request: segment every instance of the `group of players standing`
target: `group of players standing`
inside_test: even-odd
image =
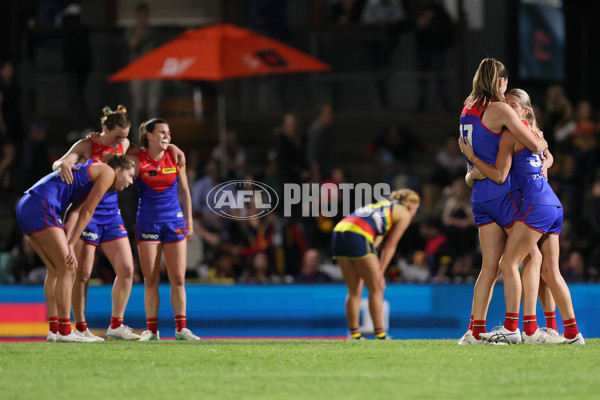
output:
[[[120,106],[114,111],[105,106],[101,120],[102,132],[95,137],[80,140],[53,165],[54,172],[43,178],[26,191],[17,207],[18,223],[47,267],[47,276],[44,286],[49,322],[48,341],[69,342],[88,342],[105,340],[89,331],[85,317],[87,290],[97,246],[101,246],[115,270],[116,276],[112,292],[112,308],[111,321],[106,333],[107,339],[124,340],[159,340],[158,322],[160,269],[162,252],[165,258],[171,289],[171,301],[175,316],[175,340],[200,340],[186,326],[186,304],[185,281],[187,239],[193,232],[191,201],[185,168],[183,152],[172,144],[168,122],[155,118],[142,123],[138,130],[142,148],[132,146],[128,139],[131,124],[125,107]],[[144,301],[148,328],[139,336],[122,322],[132,288],[134,268],[132,252],[126,228],[118,206],[117,190],[122,190],[131,184],[137,176],[139,199],[135,237],[139,248],[140,262],[145,284]],[[71,330],[71,303],[76,325],[76,331]]]
[[[87,289],[96,247],[100,244],[116,271],[112,295],[112,314],[106,337],[125,340],[158,340],[157,317],[159,305],[158,284],[162,251],[166,260],[176,327],[175,339],[200,340],[186,326],[186,296],[185,292],[186,238],[192,234],[191,199],[182,152],[172,144],[167,121],[155,118],[140,124],[139,135],[143,148],[132,147],[127,139],[131,125],[125,108],[120,105],[115,112],[105,107],[102,122],[103,131],[95,140],[85,139],[79,141],[52,166],[55,171],[26,191],[17,208],[18,223],[49,270],[44,287],[49,319],[48,341],[83,342],[105,340],[90,332],[85,321]],[[473,215],[478,226],[482,255],[482,269],[475,285],[469,329],[457,343],[464,345],[492,343],[560,344],[586,344],[578,329],[570,293],[559,269],[559,238],[563,217],[562,204],[549,185],[546,172],[553,160],[536,122],[529,96],[523,90],[514,89],[507,93],[508,73],[503,63],[487,57],[481,62],[473,80],[473,88],[461,113],[459,146],[468,160],[467,184],[472,187]],[[392,193],[390,200],[369,205],[352,213],[336,225],[333,236],[333,254],[340,266],[347,286],[346,313],[351,339],[362,339],[358,326],[360,301],[364,283],[369,291],[369,306],[377,339],[389,339],[383,327],[384,272],[400,240],[417,211],[421,200],[413,190],[403,189]],[[139,247],[140,263],[144,278],[147,328],[140,337],[122,322],[133,282],[133,258],[126,230],[119,210],[116,192],[130,185],[136,175],[138,180],[139,202],[135,237]],[[504,325],[486,333],[486,316],[494,285],[500,271],[503,275],[506,309]],[[535,318],[538,295],[545,311],[547,327],[540,329]],[[555,317],[556,305],[563,319],[564,335],[558,335]],[[518,327],[521,297],[524,310],[522,335]],[[71,298],[77,330],[72,332],[70,322]],[[381,257],[375,250],[382,244]],[[64,229],[61,217],[67,215]]]

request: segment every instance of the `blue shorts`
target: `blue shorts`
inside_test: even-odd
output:
[[[337,232],[334,231],[332,238],[332,250],[333,258],[347,257],[353,259],[360,259],[372,254],[377,256],[377,253],[374,247],[374,243],[365,236],[351,231]]]
[[[545,234],[560,234],[563,222],[563,210],[562,206],[550,205],[540,205],[532,204],[525,200],[524,200],[521,206],[521,212],[519,213],[518,220],[523,222],[532,229]]]
[[[86,242],[96,246],[102,243],[110,241],[128,237],[128,234],[123,220],[120,214],[117,214],[112,223],[104,224],[97,223],[93,217],[90,222],[84,230],[80,238]]]
[[[137,242],[151,242],[174,243],[186,239],[187,235],[185,220],[182,218],[174,221],[158,223],[150,222],[138,222],[136,226],[136,233],[135,237]]]
[[[508,228],[512,226],[516,220],[518,215],[520,203],[520,195],[518,191],[514,191],[502,197],[481,203],[472,203],[475,224],[480,227],[495,222],[504,228]]]
[[[24,234],[30,234],[38,232],[50,227],[57,227],[63,229],[62,218],[52,205],[48,204],[46,199],[37,195],[26,193],[19,202],[16,208],[16,214],[18,223],[20,228]]]

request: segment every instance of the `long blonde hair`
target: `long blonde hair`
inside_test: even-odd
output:
[[[419,195],[414,191],[410,189],[398,189],[400,190],[393,191],[390,195],[390,199],[402,202],[403,204],[410,203],[414,203],[415,205],[419,205],[421,200]]]
[[[473,79],[473,88],[471,93],[465,101],[465,105],[469,103],[476,107],[486,108],[491,102],[504,100],[503,93],[500,92],[500,78],[508,79],[508,71],[502,63],[492,58],[484,58],[481,62]]]
[[[530,97],[527,92],[521,89],[515,88],[509,91],[505,96],[513,96],[519,99],[520,106],[527,110],[523,118],[527,122],[530,124],[534,132],[542,138],[542,133],[539,128],[537,122],[532,105]]]

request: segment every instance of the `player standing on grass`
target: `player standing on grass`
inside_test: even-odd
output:
[[[333,256],[340,266],[348,291],[348,295],[346,299],[346,313],[351,339],[362,339],[359,329],[359,322],[360,304],[364,282],[369,293],[369,308],[375,331],[375,339],[389,339],[383,324],[383,295],[385,288],[385,280],[384,273],[396,250],[396,246],[410,224],[417,211],[420,204],[420,198],[417,193],[409,189],[393,191],[390,196],[390,200],[368,205],[357,210],[341,220],[334,228],[332,242]],[[385,237],[385,242],[378,259],[376,249]]]
[[[85,318],[85,310],[89,280],[92,270],[96,246],[100,245],[115,270],[116,278],[113,286],[111,323],[107,330],[107,337],[111,339],[132,340],[139,339],[139,335],[133,333],[131,328],[123,324],[123,318],[132,287],[134,266],[131,248],[124,222],[120,212],[116,193],[108,193],[99,204],[93,217],[76,244],[76,253],[80,266],[77,271],[73,292],[73,312],[78,330],[81,334],[96,340],[104,340],[90,333]],[[128,136],[131,124],[125,107],[120,104],[114,112],[108,107],[104,107],[101,120],[102,132],[95,141],[91,139],[83,139],[74,144],[66,154],[53,164],[53,169],[58,170],[62,179],[69,184],[73,181],[72,169],[73,163],[91,158],[101,161],[108,154],[123,154],[140,151],[130,147]],[[67,216],[67,225],[72,217]]]
[[[519,278],[519,266],[522,260],[539,242],[543,257],[542,266],[542,276],[551,290],[562,316],[565,327],[564,338],[551,335],[537,328],[535,317],[535,301],[528,301],[529,305],[533,304],[533,309],[525,309],[524,319],[525,331],[522,336],[525,343],[556,343],[585,344],[583,337],[578,330],[569,289],[560,273],[558,261],[559,255],[559,235],[561,230],[563,217],[562,205],[542,173],[542,153],[535,153],[527,149],[509,132],[504,132],[500,141],[498,155],[494,166],[479,159],[470,144],[463,139],[459,141],[460,149],[482,173],[497,183],[501,184],[508,174],[512,163],[514,173],[522,195],[521,207],[518,218],[507,240],[503,255],[499,264],[505,279],[511,282]],[[507,103],[522,117],[532,136],[542,137],[537,126],[528,93],[518,89],[512,89],[506,97]],[[485,341],[514,343],[520,341],[519,332],[513,319],[494,331],[480,335]],[[505,285],[505,293],[507,313],[512,313],[518,319],[521,296],[521,285]],[[539,276],[534,274],[527,284],[524,274],[523,290],[529,299],[537,297]]]
[[[17,206],[17,219],[21,229],[30,239],[33,247],[48,269],[45,292],[54,295],[47,299],[48,316],[51,321],[47,341],[72,342],[88,342],[94,339],[73,333],[70,326],[71,296],[74,275],[78,265],[74,247],[84,229],[91,219],[97,205],[109,189],[122,190],[132,183],[135,170],[135,165],[125,157],[116,157],[107,165],[90,160],[85,164],[77,164],[69,184],[63,182],[58,173],[49,174],[27,190]],[[80,201],[79,213],[73,224],[70,234],[65,234],[61,218],[69,205]]]
[[[154,118],[141,124],[139,130],[140,144],[145,148],[134,157],[138,173],[139,203],[136,228],[136,240],[138,244],[140,261],[145,283],[145,294],[144,298],[147,321],[147,329],[141,335],[140,341],[159,340],[158,322],[160,269],[161,259],[161,248],[165,256],[169,280],[171,284],[171,301],[175,316],[175,340],[200,340],[186,326],[186,299],[185,284],[187,240],[193,233],[191,197],[185,168],[178,168],[172,155],[166,151],[171,141],[171,134],[168,123],[162,119]]]
[[[479,334],[486,332],[486,316],[493,286],[498,274],[498,263],[502,254],[506,240],[506,229],[511,227],[517,218],[519,199],[518,186],[511,171],[503,184],[499,185],[488,179],[475,182],[471,198],[475,222],[478,226],[482,258],[482,268],[475,285],[472,306],[473,324],[470,330],[460,339],[459,344],[482,344]],[[508,73],[503,63],[491,58],[482,60],[473,79],[473,90],[466,100],[460,119],[460,132],[462,137],[467,137],[480,154],[483,161],[495,163],[502,131],[506,126],[528,148],[538,153],[548,148],[545,139],[534,137],[521,121],[513,109],[503,101],[508,82]],[[513,314],[507,315],[506,320],[516,321]]]

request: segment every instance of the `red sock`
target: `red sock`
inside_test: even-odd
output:
[[[551,311],[553,312],[544,312],[546,320],[546,327],[553,329],[557,331],[558,330],[556,320],[556,311]]]
[[[531,315],[529,316],[524,316],[523,319],[524,326],[524,330],[527,335],[531,335],[539,328],[537,323],[536,316],[537,315]]]
[[[484,333],[486,333],[486,320],[474,320],[472,329],[473,335],[477,340],[481,340],[479,336],[479,334]]]
[[[123,318],[119,318],[113,317],[111,315],[111,329],[115,329],[119,327],[123,324]]]
[[[470,317],[470,322],[468,330],[473,330],[473,322],[474,324],[473,314],[471,314]]]
[[[571,318],[573,319],[563,320],[565,332],[564,337],[568,339],[573,339],[579,332],[577,327],[576,318]]]
[[[83,321],[85,322],[78,322],[76,323],[76,327],[78,331],[83,332],[87,330],[88,329],[87,322]]]
[[[147,318],[146,323],[147,321],[147,330],[148,330],[155,334],[157,333],[157,318]]]
[[[504,327],[508,330],[512,332],[514,332],[518,327],[519,314],[517,313],[507,313],[506,312],[505,317]]]
[[[61,335],[66,336],[70,334],[71,333],[71,329],[70,318],[62,319],[58,318],[58,331]]]
[[[185,328],[186,328],[186,316],[184,315],[176,315],[175,318],[176,327],[176,331],[178,332]]]
[[[56,334],[58,331],[58,318],[57,316],[53,316],[48,318],[49,326],[49,331]]]

